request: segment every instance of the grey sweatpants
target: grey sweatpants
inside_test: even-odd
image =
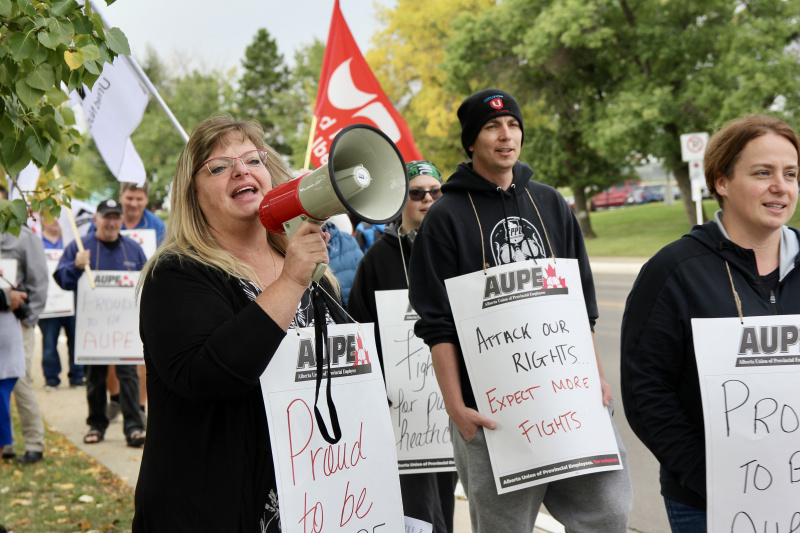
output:
[[[45,434],[43,422],[33,384],[32,373],[33,357],[35,342],[35,328],[22,327],[25,358],[26,375],[18,379],[13,391],[18,411],[23,439],[25,443],[25,451],[44,452],[44,438]],[[12,450],[14,445],[9,445],[7,449]]]
[[[629,514],[632,508],[632,488],[626,452],[615,424],[611,420],[624,469],[583,475],[498,495],[496,488],[483,428],[479,428],[474,438],[467,443],[451,420],[455,461],[458,473],[467,496],[473,533],[532,533],[540,507],[543,502],[552,516],[564,525],[567,533],[626,533]],[[610,417],[613,412],[613,402],[608,409]]]

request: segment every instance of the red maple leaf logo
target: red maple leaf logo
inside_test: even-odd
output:
[[[370,364],[368,352],[364,347],[360,335],[357,335],[357,348],[354,366],[366,364]]]
[[[556,270],[553,265],[548,265],[545,271],[545,277],[543,280],[543,289],[558,288],[566,288],[566,281],[563,277],[559,277],[556,272]]]

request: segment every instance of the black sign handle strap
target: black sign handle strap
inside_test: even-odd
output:
[[[316,372],[316,388],[314,408],[315,416],[321,434],[328,444],[335,444],[339,442],[342,435],[337,411],[332,398],[331,387],[331,373],[330,364],[331,354],[327,352],[327,378],[326,389],[327,403],[333,431],[333,438],[329,433],[321,413],[317,405],[321,386],[323,370],[323,350],[327,349],[328,344],[327,321],[327,303],[324,296],[324,291],[315,283],[312,292],[312,301],[314,312]]]

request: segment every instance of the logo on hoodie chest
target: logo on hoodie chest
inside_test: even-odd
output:
[[[495,265],[500,265],[533,259],[546,258],[546,253],[539,232],[530,222],[523,218],[517,217],[509,217],[505,219],[501,219],[494,227],[491,234],[491,250]]]

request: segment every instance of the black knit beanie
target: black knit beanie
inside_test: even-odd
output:
[[[523,135],[522,139],[524,143],[524,132],[522,116],[518,103],[511,95],[504,91],[497,89],[485,89],[474,94],[465,99],[458,109],[457,114],[462,128],[461,139],[462,145],[469,158],[472,158],[472,152],[468,149],[474,142],[486,122],[493,118],[506,115],[512,116],[518,120]]]

